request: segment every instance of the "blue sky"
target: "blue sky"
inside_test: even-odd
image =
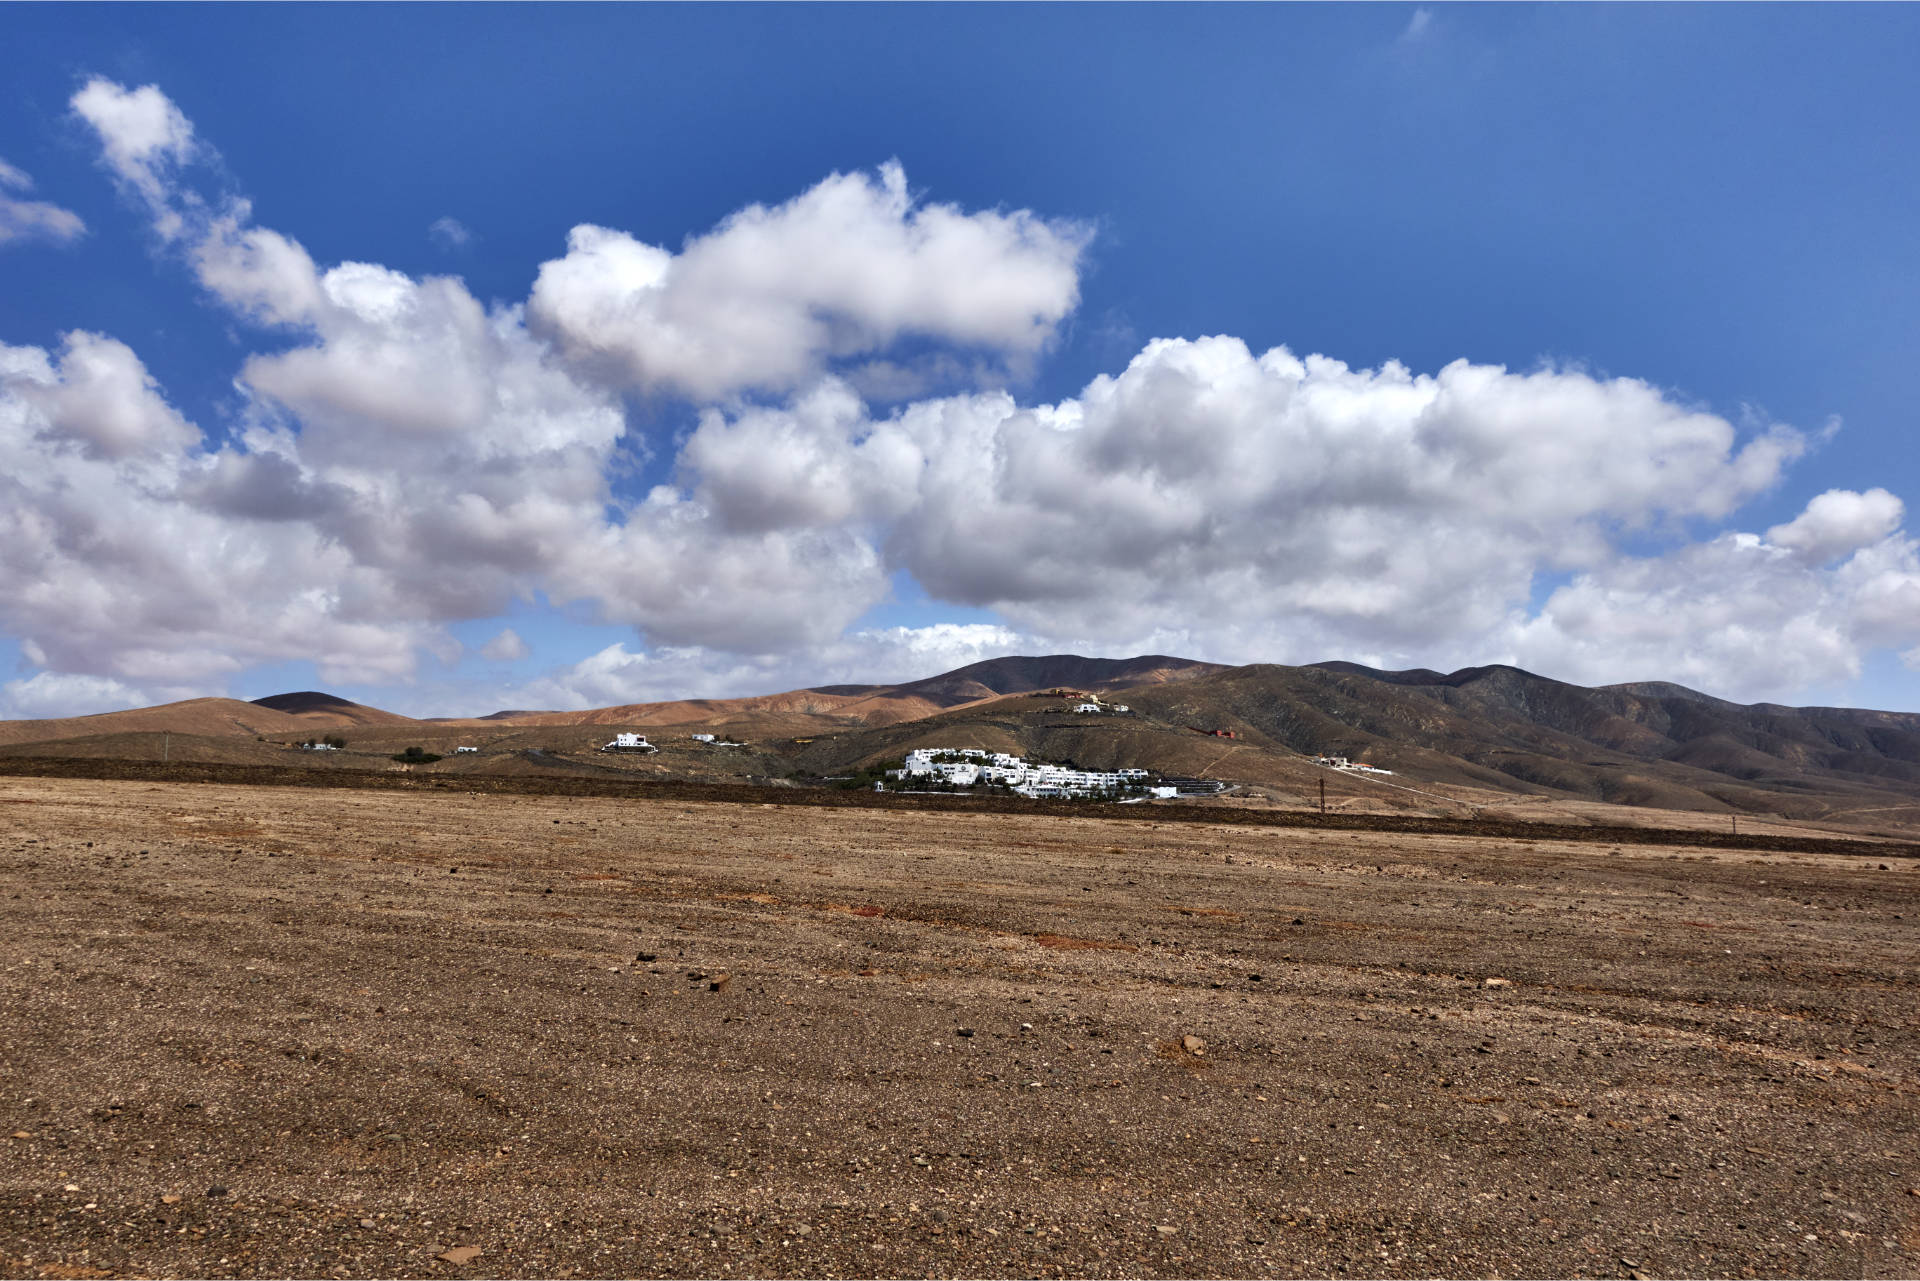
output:
[[[303,684],[420,714],[604,703],[910,677],[1001,652],[1159,650],[1224,661],[1510,662],[1579,682],[1669,678],[1733,698],[1920,708],[1920,564],[1903,518],[1917,481],[1909,384],[1920,348],[1919,12],[1908,6],[16,7],[1,9],[0,192],[0,715],[53,715],[211,692],[252,697]]]

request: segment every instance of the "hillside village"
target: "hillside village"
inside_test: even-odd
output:
[[[1002,787],[1028,798],[1117,798],[1129,794],[1140,797],[1169,798],[1181,795],[1218,794],[1225,786],[1215,780],[1163,779],[1156,782],[1152,771],[1142,768],[1125,768],[1109,771],[1083,770],[1061,765],[1030,762],[1017,755],[966,748],[922,748],[908,753],[901,768],[887,771],[888,777],[904,782],[935,783],[955,788],[969,788],[979,785]]]

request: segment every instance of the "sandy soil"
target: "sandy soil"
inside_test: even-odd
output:
[[[1910,1276],[1920,1272],[1919,862],[1893,860],[1024,816],[546,797],[0,778],[0,1275],[208,1275],[1732,1275]]]

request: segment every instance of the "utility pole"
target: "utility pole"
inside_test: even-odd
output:
[[[163,732],[163,763],[167,763],[169,759],[170,745],[170,734]]]

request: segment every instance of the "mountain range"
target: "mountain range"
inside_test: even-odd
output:
[[[1587,688],[1499,665],[1454,671],[1382,671],[1347,662],[1230,667],[1159,655],[1120,660],[1057,656],[996,658],[904,684],[826,686],[748,698],[662,702],[576,711],[509,711],[468,719],[413,719],[310,690],[255,700],[207,699],[58,720],[0,722],[0,754],[297,763],[320,768],[391,766],[386,756],[416,744],[447,755],[436,771],[613,771],[680,777],[803,783],[846,775],[921,746],[975,746],[1103,768],[1131,765],[1229,781],[1240,796],[1273,804],[1312,804],[1323,785],[1335,804],[1511,812],[1600,804],[1900,829],[1920,822],[1920,715],[1858,709],[1734,704],[1678,685],[1654,682]],[[616,728],[652,733],[662,750],[651,757],[611,759],[593,751]],[[1314,761],[1336,755],[1394,771],[1390,777],[1329,772]],[[1059,691],[1098,696],[1128,713],[1078,714]],[[343,752],[301,753],[296,744],[325,734],[349,740]],[[747,745],[722,752],[690,738],[698,730]]]

